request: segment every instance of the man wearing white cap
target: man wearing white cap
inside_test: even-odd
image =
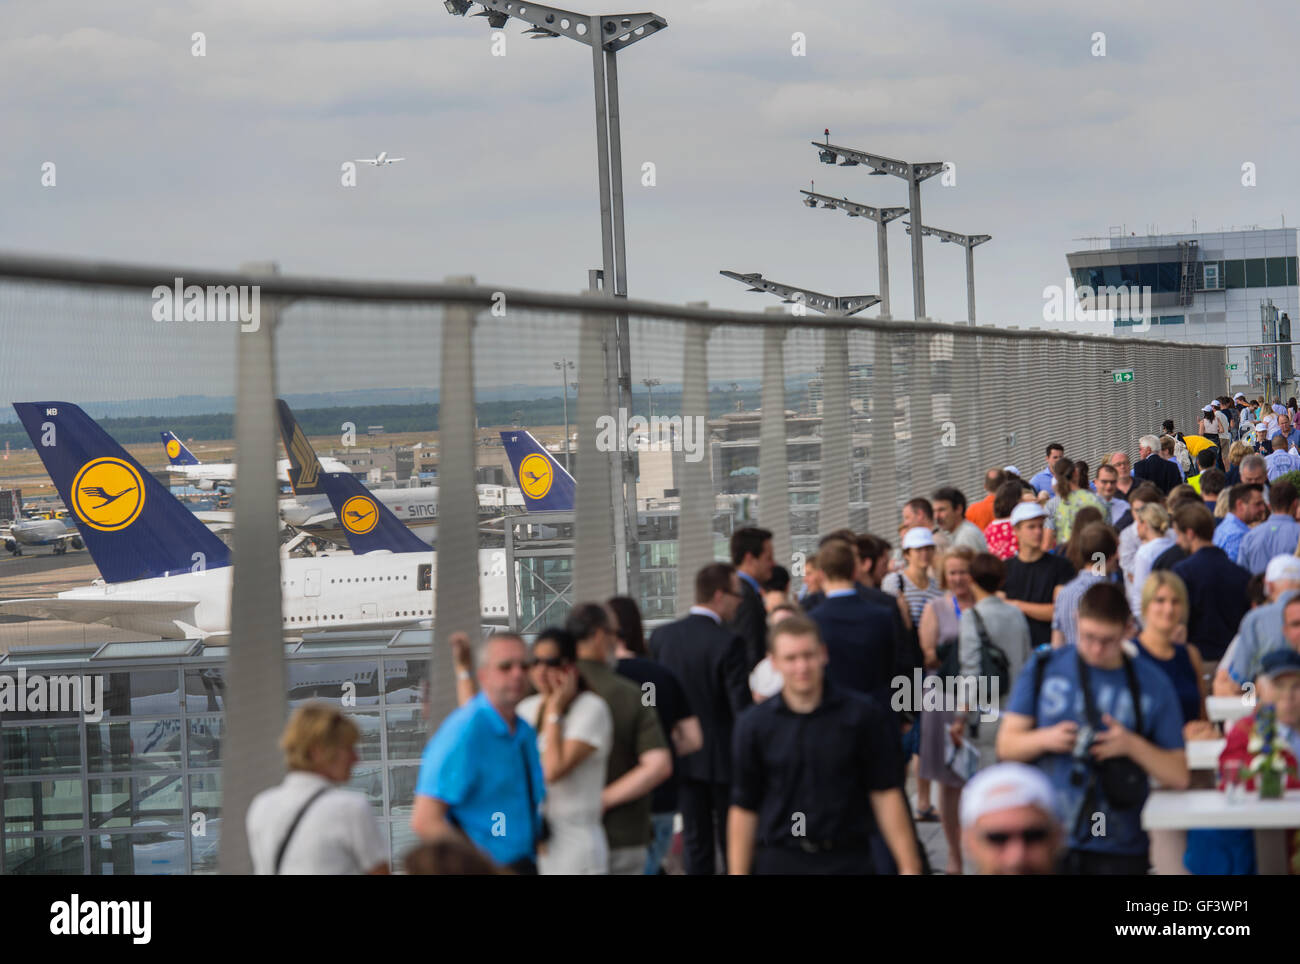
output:
[[[980,875],[1038,875],[1054,873],[1063,838],[1063,830],[1056,808],[1055,793],[1050,783],[1039,769],[1022,763],[1004,762],[980,771],[963,788],[960,811],[965,848],[974,860]]]
[[[1253,680],[1264,655],[1285,645],[1300,650],[1300,606],[1289,606],[1300,591],[1300,558],[1286,553],[1270,559],[1265,572],[1265,590],[1271,602],[1248,612],[1241,622],[1238,633],[1220,662],[1213,681],[1213,694],[1223,696],[1236,696]],[[1288,616],[1294,625],[1288,626]]]
[[[1007,572],[1004,590],[1006,600],[1024,614],[1029,624],[1032,645],[1036,647],[1050,642],[1055,597],[1059,588],[1075,577],[1074,567],[1062,556],[1045,553],[1042,547],[1045,509],[1036,503],[1023,501],[1013,509],[1010,520],[1019,544],[1017,555],[1007,561]]]

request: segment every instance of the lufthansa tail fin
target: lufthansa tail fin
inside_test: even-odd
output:
[[[116,583],[230,565],[230,549],[78,406],[61,401],[17,403],[13,406],[57,490],[74,519],[88,550],[106,582]]]
[[[382,549],[394,552],[431,552],[430,547],[411,531],[381,500],[377,498],[350,472],[330,473],[322,471],[319,459],[297,423],[287,403],[277,399],[282,438],[290,459],[289,477],[295,493],[302,495],[323,493],[327,496],[355,555]]]
[[[173,432],[163,431],[160,436],[170,465],[183,465],[188,466],[201,464],[200,460],[185,446]]]
[[[530,510],[553,510],[572,511],[575,504],[575,481],[568,471],[526,430],[512,430],[499,433],[524,498],[526,508]]]

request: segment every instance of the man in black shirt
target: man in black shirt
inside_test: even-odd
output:
[[[884,709],[874,700],[833,686],[823,679],[828,658],[814,622],[794,616],[773,628],[768,651],[784,682],[782,692],[741,715],[734,732],[732,802],[728,820],[728,867],[731,874],[872,874],[873,868],[870,840],[873,828],[878,827],[903,874],[917,874],[921,867],[900,780],[902,770],[898,740]]]
[[[1018,554],[1007,561],[1003,594],[1009,603],[1021,610],[1028,622],[1032,646],[1050,643],[1054,602],[1057,589],[1075,577],[1075,569],[1065,557],[1043,552],[1042,543],[1045,510],[1035,502],[1017,504],[1009,518],[1018,539]]]

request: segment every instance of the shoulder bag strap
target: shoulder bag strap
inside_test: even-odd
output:
[[[1141,694],[1133,662],[1125,652],[1123,656],[1123,664],[1134,709],[1135,727],[1134,732],[1145,739],[1143,716],[1140,701]]]
[[[327,785],[318,789],[315,793],[310,796],[297,813],[292,822],[276,853],[273,873],[278,876],[288,846],[305,813],[317,799],[333,787]]]
[[[535,794],[530,764],[527,754],[526,746],[521,742],[520,749],[527,789],[529,809],[530,841],[532,851],[536,853],[538,840],[537,821],[538,817],[537,810],[537,800]]]

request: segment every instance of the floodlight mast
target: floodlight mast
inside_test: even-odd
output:
[[[780,297],[784,303],[801,303],[828,316],[847,317],[878,304],[881,299],[876,295],[835,296],[767,280],[759,273],[742,273],[721,269],[721,275],[748,285],[751,292],[768,293]]]
[[[598,170],[602,241],[603,291],[615,297],[627,297],[622,162],[616,52],[667,27],[666,19],[652,13],[589,15],[519,0],[477,0],[492,27],[500,27],[511,17],[532,25],[526,33],[535,39],[565,37],[591,46],[595,94]],[[638,599],[639,565],[636,489],[632,452],[611,454],[619,468],[615,515],[622,523],[615,526],[615,568],[617,590]],[[616,317],[617,405],[631,412],[632,394],[629,323],[625,314]],[[462,17],[472,4],[463,0],[445,0],[448,12]]]
[[[975,235],[963,235],[953,232],[922,225],[919,237],[930,236],[938,237],[942,242],[959,244],[965,248],[968,313],[967,323],[971,326],[976,325],[973,251],[973,247],[991,240],[991,236],[983,234]],[[912,234],[910,222],[905,222],[907,233]]]
[[[845,198],[836,198],[809,190],[800,190],[806,196],[803,203],[810,208],[837,208],[843,210],[851,217],[865,217],[875,222],[877,231],[880,319],[891,320],[888,262],[887,226],[889,222],[908,213],[908,209],[903,207],[875,207],[851,201]]]
[[[869,166],[872,174],[888,174],[907,180],[909,193],[909,212],[914,223],[922,223],[920,205],[920,182],[942,172],[944,168],[944,161],[912,163],[856,150],[829,143],[829,131],[826,143],[810,142],[819,151],[819,159],[824,163],[835,165],[840,158],[840,166]],[[924,272],[921,240],[919,236],[912,239],[912,246],[914,316],[919,320],[925,317]]]

